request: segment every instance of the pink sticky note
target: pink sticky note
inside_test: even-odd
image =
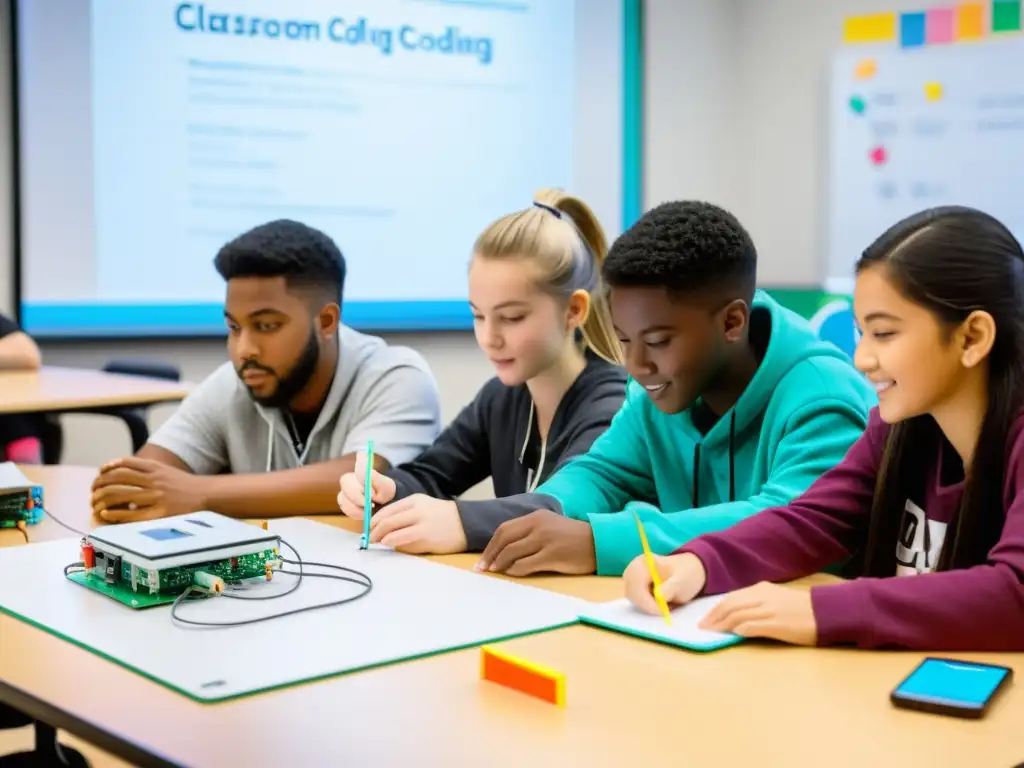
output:
[[[955,12],[954,8],[935,8],[927,11],[926,22],[926,45],[950,43],[954,40]]]

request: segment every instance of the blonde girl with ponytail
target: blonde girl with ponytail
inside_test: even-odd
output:
[[[477,343],[496,369],[496,374],[428,449],[412,462],[372,475],[371,499],[375,507],[370,540],[405,552],[438,554],[482,550],[505,515],[496,501],[462,501],[457,496],[490,476],[497,498],[531,492],[562,465],[588,450],[592,442],[606,430],[625,397],[626,375],[620,364],[620,346],[612,325],[600,269],[608,249],[606,235],[592,210],[582,200],[555,189],[542,189],[525,209],[503,216],[488,226],[475,241],[469,272],[469,295]],[[342,475],[338,504],[346,515],[362,519],[365,494],[365,456],[360,455],[354,472]]]

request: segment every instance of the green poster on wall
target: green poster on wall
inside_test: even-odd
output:
[[[853,356],[858,337],[853,319],[851,299],[848,295],[830,293],[812,289],[803,289],[765,288],[766,292],[782,305],[807,319],[821,338],[834,344],[848,355]]]

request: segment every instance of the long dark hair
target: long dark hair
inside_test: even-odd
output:
[[[950,524],[935,570],[963,569],[984,562],[1000,536],[1005,516],[1003,505],[1004,472],[1009,431],[1020,410],[1024,393],[1024,252],[1014,235],[995,218],[971,208],[942,206],[915,214],[890,228],[864,252],[856,267],[857,272],[883,264],[888,277],[905,298],[927,309],[952,332],[974,311],[988,312],[995,320],[996,334],[988,359],[989,371],[988,404],[956,517]],[[896,574],[896,543],[906,498],[922,490],[927,468],[934,460],[942,434],[931,415],[921,415],[891,426],[879,472],[863,556],[863,575],[883,577]]]

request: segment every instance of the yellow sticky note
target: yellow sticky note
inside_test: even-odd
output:
[[[859,62],[855,69],[855,75],[857,79],[869,79],[875,76],[877,72],[877,62],[873,59],[864,59]]]
[[[939,101],[943,96],[943,87],[941,83],[935,82],[928,82],[924,87],[926,99],[929,101]]]
[[[845,43],[857,43],[890,42],[896,40],[897,24],[897,15],[891,12],[845,18],[843,38]]]

